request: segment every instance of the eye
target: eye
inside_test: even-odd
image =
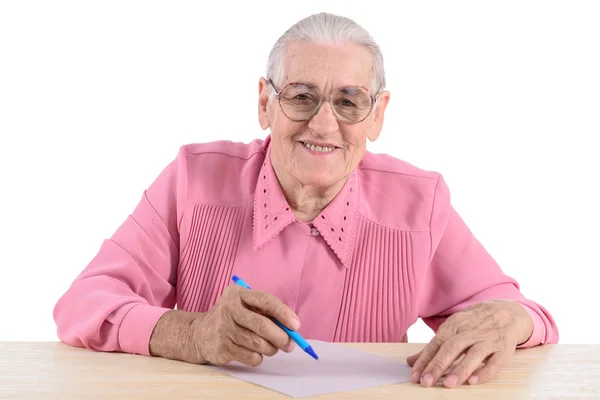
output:
[[[338,104],[344,107],[356,107],[356,105],[351,101],[347,99],[340,99],[338,102]]]
[[[299,94],[294,97],[294,100],[304,101],[309,100],[309,99],[308,95],[304,94]]]

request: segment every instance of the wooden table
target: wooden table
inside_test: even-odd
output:
[[[136,355],[95,352],[54,342],[0,342],[0,398],[19,399],[127,399],[195,399],[290,399],[285,395],[212,371],[205,367],[171,360]],[[527,399],[531,398],[552,399],[600,399],[600,345],[549,345],[530,349],[520,349],[495,379],[485,384],[451,389],[440,387],[427,388],[409,383],[317,396],[318,399],[480,399]],[[405,357],[420,350],[424,346],[417,344],[343,344],[351,347],[383,356],[404,361]]]

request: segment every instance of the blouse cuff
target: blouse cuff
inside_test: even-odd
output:
[[[142,304],[135,304],[126,315],[123,320],[120,327],[118,337],[119,345],[122,352],[134,354],[138,354],[150,356],[149,345],[150,338],[156,324],[163,314],[171,309]]]
[[[542,340],[545,336],[545,326],[541,318],[532,308],[525,304],[520,303],[525,309],[529,315],[533,323],[533,330],[531,335],[527,341],[523,343],[518,345],[517,348],[524,348],[533,347],[538,345],[542,343]]]

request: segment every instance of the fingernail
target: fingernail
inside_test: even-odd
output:
[[[450,375],[444,379],[444,382],[445,386],[450,388],[455,386],[457,382],[458,379],[456,375]]]
[[[300,321],[297,319],[292,319],[291,328],[293,330],[298,330],[300,326]]]
[[[419,371],[415,371],[410,375],[411,382],[415,383],[419,383],[419,379],[421,375],[421,372]]]
[[[474,375],[475,376],[471,376],[468,381],[469,384],[472,385],[476,384],[478,381],[478,376]]]
[[[425,374],[421,380],[421,382],[423,385],[428,387],[432,385],[433,383],[433,378],[431,374],[427,373],[428,374]]]
[[[295,347],[295,343],[293,342],[291,342],[286,346],[285,351],[287,352],[291,352],[293,351]]]

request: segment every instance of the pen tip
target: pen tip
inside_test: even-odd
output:
[[[319,360],[318,356],[317,355],[312,348],[310,346],[306,348],[305,351],[314,358],[314,359]]]

